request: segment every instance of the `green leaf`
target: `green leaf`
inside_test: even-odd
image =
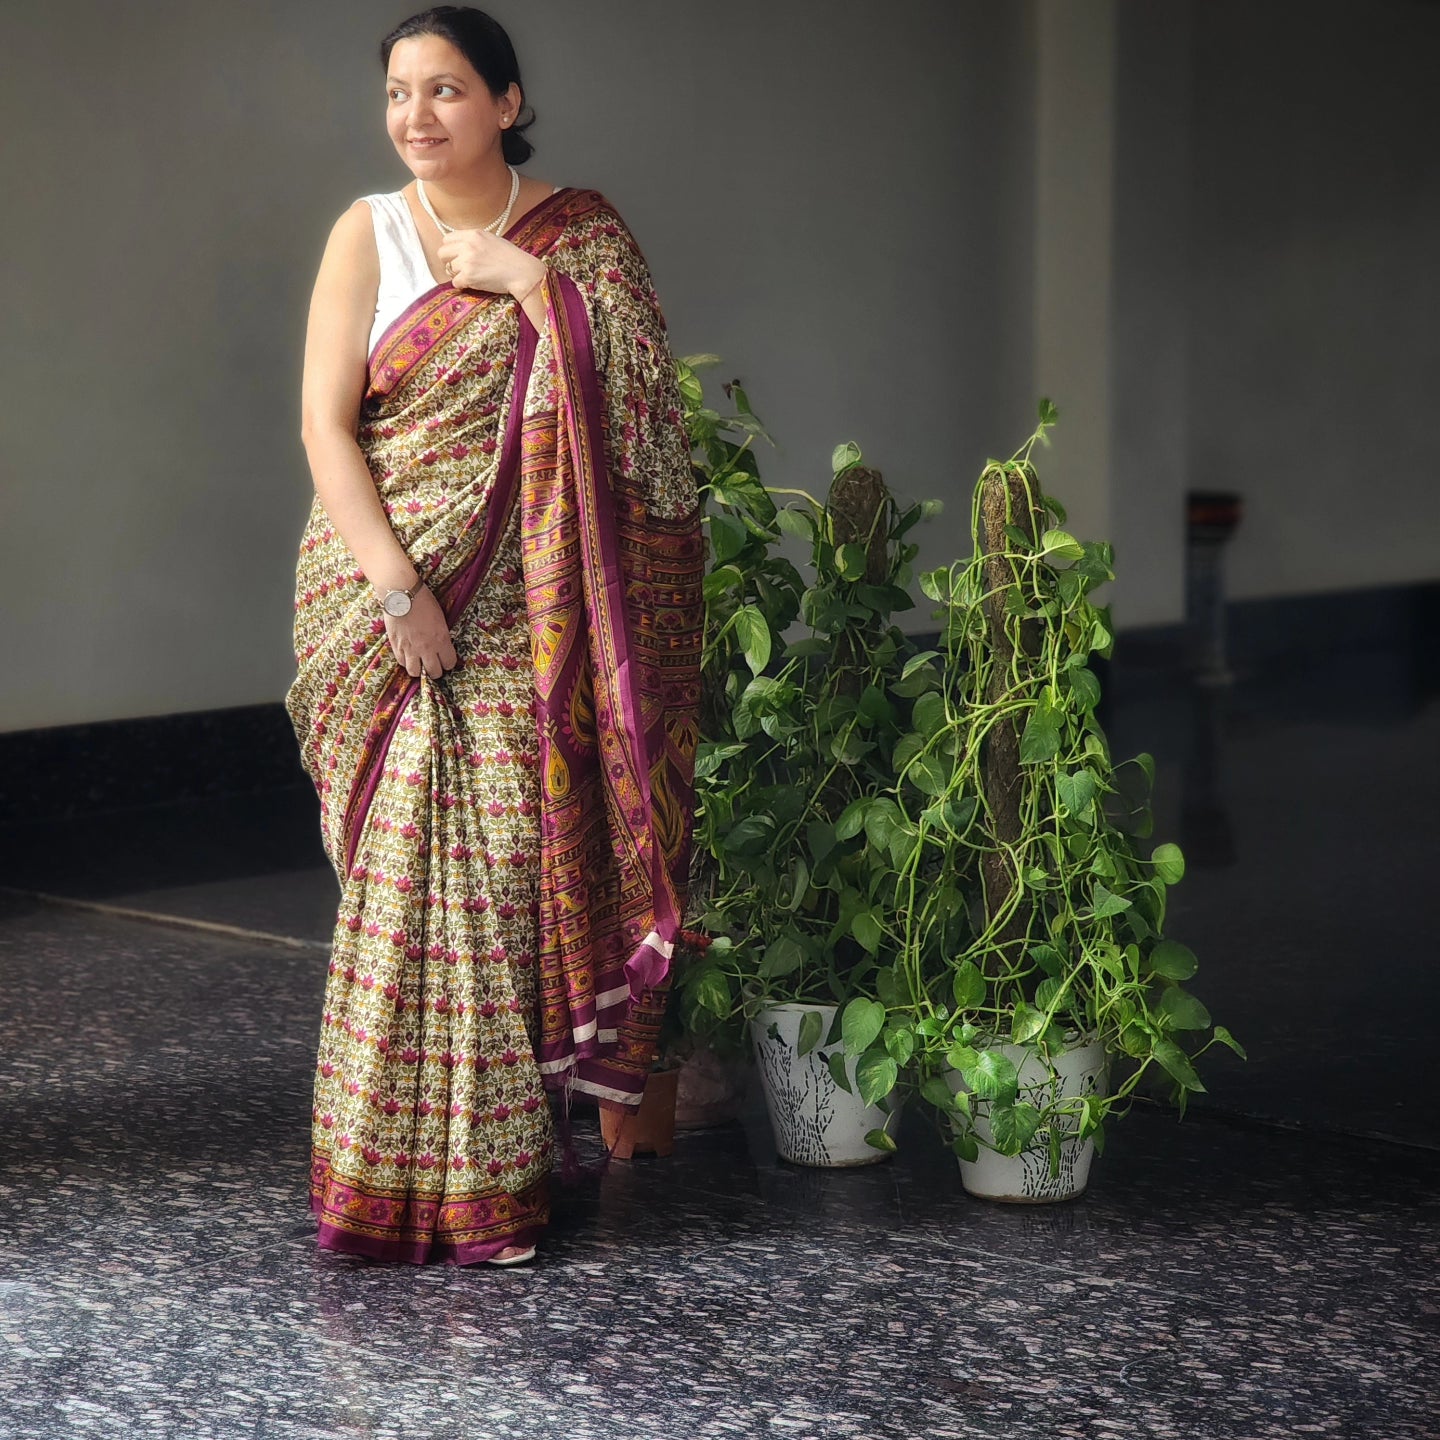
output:
[[[836,566],[843,578],[853,581],[861,578],[865,572],[867,555],[865,547],[855,543],[847,543],[840,546],[836,553]]]
[[[902,1026],[891,1026],[884,1031],[884,1044],[887,1051],[902,1070],[914,1056],[915,1047],[915,1038],[912,1031]]]
[[[772,818],[767,815],[750,815],[743,818],[729,830],[724,839],[723,848],[727,853],[753,852],[763,849],[773,839],[775,826]]]
[[[1071,689],[1082,711],[1092,711],[1101,699],[1101,687],[1098,678],[1087,668],[1080,666],[1069,671],[1069,681]]]
[[[777,511],[775,523],[782,532],[807,541],[812,540],[814,533],[814,520],[809,512],[791,507],[787,507]]]
[[[1183,981],[1192,977],[1198,969],[1198,960],[1191,949],[1176,941],[1162,940],[1154,946],[1149,955],[1149,963],[1155,973],[1172,980]]]
[[[969,1010],[979,1007],[984,1001],[987,987],[982,973],[974,961],[966,960],[955,967],[952,979],[952,988],[957,1010]]]
[[[769,625],[765,617],[757,607],[748,604],[735,611],[734,619],[737,635],[748,665],[754,675],[759,675],[769,661],[772,649],[772,638]]]
[[[936,754],[929,754],[915,761],[906,772],[905,778],[923,794],[932,798],[940,796],[946,791],[950,777],[949,767]]]
[[[971,1046],[957,1042],[949,1047],[947,1054],[947,1062],[952,1069],[963,1072],[967,1072],[978,1063],[980,1053]]]
[[[1248,1059],[1246,1052],[1225,1026],[1215,1026],[1213,1032],[1215,1039],[1229,1047],[1243,1059]]]
[[[1154,1042],[1153,1053],[1156,1060],[1186,1091],[1205,1092],[1206,1088],[1200,1081],[1187,1054],[1173,1041],[1163,1039]]]
[[[1013,1105],[993,1105],[989,1113],[989,1120],[996,1147],[1001,1153],[1011,1156],[1019,1155],[1032,1141],[1040,1123],[1040,1112],[1026,1102]]]
[[[1040,547],[1043,554],[1066,560],[1081,560],[1085,553],[1083,546],[1065,530],[1056,528],[1047,530],[1041,536]]]
[[[817,1010],[809,1010],[802,1015],[797,1040],[797,1055],[804,1056],[810,1053],[821,1041],[823,1030],[823,1014]]]
[[[980,1052],[974,1065],[967,1068],[966,1077],[979,1098],[998,1102],[1003,1105],[1013,1103],[1018,1087],[1018,1073],[1013,1062],[999,1051],[987,1050]]]
[[[1017,1000],[1012,1013],[1011,1039],[1013,1043],[1021,1044],[1037,1035],[1044,1029],[1047,1022],[1045,1014],[1036,1009],[1023,1000]]]
[[[742,521],[734,516],[720,512],[711,512],[708,517],[711,529],[711,542],[715,560],[722,564],[732,559],[744,549],[749,534]]]
[[[916,730],[928,738],[944,726],[946,718],[946,706],[944,696],[935,692],[930,692],[918,697],[912,711],[912,724]]]
[[[1179,846],[1172,843],[1158,845],[1152,852],[1151,859],[1156,868],[1156,874],[1167,886],[1177,884],[1183,877],[1185,868],[1183,854]]]
[[[884,1128],[876,1128],[867,1132],[864,1138],[866,1144],[876,1149],[889,1153],[894,1153],[898,1148],[894,1140]]]
[[[891,1092],[897,1081],[898,1071],[895,1061],[884,1050],[872,1049],[861,1056],[856,1065],[856,1085],[859,1096],[867,1104],[875,1104]]]
[[[854,1094],[846,1068],[846,1058],[844,1052],[840,1050],[835,1050],[830,1053],[826,1060],[827,1067],[832,1078],[839,1087],[847,1093]]]
[[[760,976],[767,978],[779,978],[792,973],[801,966],[805,957],[804,947],[792,936],[781,936],[767,946],[759,967]]]
[[[926,650],[918,653],[910,658],[905,664],[902,670],[902,679],[911,676],[914,672],[940,656],[940,652],[932,650]]]
[[[1097,880],[1093,886],[1093,914],[1095,918],[1101,918],[1120,913],[1131,906],[1131,901],[1113,893]]]
[[[1048,686],[1045,694],[1028,718],[1021,738],[1019,759],[1026,764],[1035,764],[1052,758],[1059,751],[1060,733],[1058,717],[1048,699]]]
[[[955,1094],[946,1080],[939,1076],[931,1076],[921,1087],[921,1096],[941,1111],[952,1111],[955,1107]]]
[[[886,1012],[884,1006],[870,999],[858,997],[849,1002],[842,1015],[842,1043],[849,1054],[859,1056],[869,1049],[884,1025]]]
[[[806,826],[806,839],[809,850],[809,857],[812,864],[818,865],[834,850],[838,837],[835,827],[824,821],[815,821]]]
[[[855,939],[871,954],[878,954],[883,931],[880,921],[873,910],[865,910],[856,914],[851,920],[851,932]]]
[[[721,1018],[729,1017],[732,1007],[732,997],[729,979],[718,967],[711,966],[706,968],[693,980],[690,989],[695,1005]]]
[[[833,472],[837,476],[843,471],[858,463],[862,453],[858,445],[854,441],[842,443],[833,450],[831,463]]]
[[[865,827],[866,812],[871,802],[871,797],[861,797],[849,803],[842,812],[835,824],[835,835],[838,840],[847,840],[859,834]]]
[[[1210,1012],[1199,999],[1177,985],[1168,987],[1162,993],[1160,1001],[1160,1011],[1169,1018],[1173,1028],[1183,1030],[1204,1030],[1211,1026]]]

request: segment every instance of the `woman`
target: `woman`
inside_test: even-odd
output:
[[[547,1221],[555,1136],[547,1091],[588,1094],[609,1108],[635,1108],[651,1065],[688,860],[702,614],[698,507],[672,357],[646,262],[623,221],[598,191],[549,186],[513,168],[528,158],[518,65],[505,30],[478,9],[445,6],[408,19],[383,41],[389,137],[416,179],[397,194],[358,200],[334,225],[315,284],[305,350],[302,434],[317,494],[300,550],[294,629],[299,673],[285,700],[321,803],[322,838],[342,884],[315,1078],[310,1192],[322,1246],[392,1260],[506,1263],[530,1258]]]

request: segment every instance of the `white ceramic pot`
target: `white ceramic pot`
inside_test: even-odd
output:
[[[751,1030],[762,1086],[779,1155],[793,1163],[821,1167],[841,1167],[873,1164],[888,1156],[864,1142],[868,1131],[884,1128],[892,1137],[899,1123],[900,1107],[894,1093],[885,1102],[892,1110],[864,1104],[856,1093],[847,1092],[837,1085],[826,1060],[832,1048],[822,1044],[803,1057],[797,1053],[800,1024],[807,1011],[821,1013],[824,1036],[829,1034],[837,1006],[787,1003],[766,1007],[751,1021]],[[855,1081],[855,1057],[846,1057],[846,1074],[853,1088]]]
[[[1018,1203],[1042,1203],[1072,1198],[1085,1191],[1094,1150],[1093,1140],[1071,1135],[1061,1141],[1059,1176],[1051,1179],[1048,1141],[1040,1140],[1016,1156],[1004,1155],[982,1143],[976,1160],[959,1159],[963,1187],[969,1194],[986,1199]],[[992,1047],[1009,1058],[1017,1067],[1020,1099],[1040,1109],[1067,1098],[1095,1094],[1108,1069],[1104,1047],[1097,1041],[1064,1050],[1054,1056],[1055,1081],[1051,1081],[1045,1061],[1030,1047],[1006,1043]],[[973,1097],[974,1131],[980,1140],[994,1141],[988,1117],[990,1102]],[[970,1090],[959,1071],[950,1070],[946,1077],[953,1091]],[[1078,1131],[1078,1115],[1060,1116],[1055,1123],[1067,1131]]]

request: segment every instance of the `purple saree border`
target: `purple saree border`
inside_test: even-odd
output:
[[[588,310],[574,280],[560,272],[556,276],[577,363],[585,423],[583,433],[576,423],[575,397],[567,385],[566,402],[572,445],[581,434],[589,453],[574,455],[577,477],[591,476],[594,488],[579,497],[583,503],[589,500],[600,554],[587,556],[591,574],[603,576],[608,602],[605,608],[611,622],[609,640],[615,659],[615,676],[624,733],[629,734],[649,844],[649,857],[637,853],[637,860],[647,860],[656,933],[661,941],[673,945],[678,934],[679,918],[655,829],[650,776],[651,756],[640,710],[637,674],[632,661],[628,614],[613,504],[602,503],[612,496],[603,448],[602,399],[595,362]],[[647,934],[622,966],[633,998],[663,982],[669,970],[669,956],[655,948]],[[582,544],[589,545],[589,529],[581,525]]]
[[[517,490],[523,415],[538,335],[532,324],[519,326],[511,404],[508,412],[497,474],[486,505],[485,530],[474,558],[451,581],[440,598],[448,624],[454,625],[474,595],[496,551]],[[404,715],[424,681],[419,677],[409,677],[403,686],[394,714],[387,726],[356,800],[346,813],[346,875],[352,870],[369,809],[383,773],[388,751]]]

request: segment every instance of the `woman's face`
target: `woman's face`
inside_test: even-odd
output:
[[[497,100],[460,50],[439,36],[423,35],[400,40],[392,47],[386,78],[388,132],[401,157],[416,176],[427,179],[473,172],[500,143],[502,118],[514,118],[522,96],[514,83]]]

